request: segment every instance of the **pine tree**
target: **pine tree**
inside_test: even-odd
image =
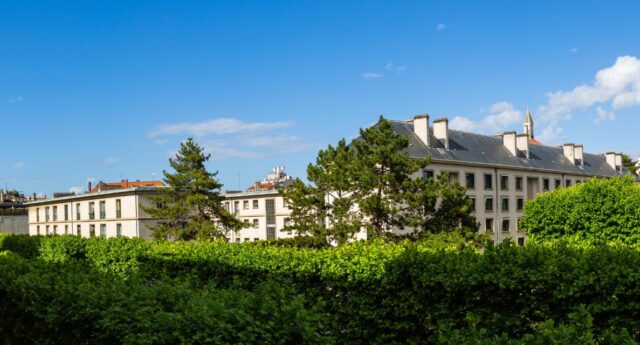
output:
[[[173,157],[169,159],[169,164],[175,172],[171,173],[164,171],[164,181],[169,187],[160,190],[159,194],[150,199],[155,203],[155,207],[143,207],[144,211],[150,215],[161,220],[157,225],[151,228],[155,238],[161,239],[192,240],[201,240],[221,238],[225,237],[229,231],[241,229],[242,223],[225,209],[222,205],[224,198],[219,192],[223,185],[216,179],[217,172],[210,173],[204,165],[210,158],[210,154],[205,154],[203,149],[191,137],[181,144],[178,153]]]
[[[365,222],[368,238],[386,236],[393,227],[404,227],[403,217],[401,213],[407,189],[410,185],[411,175],[423,169],[429,162],[429,158],[411,158],[407,152],[408,144],[408,137],[399,135],[394,131],[391,123],[380,115],[378,123],[374,126],[360,131],[360,137],[354,140],[352,144],[356,153],[356,158],[353,164],[353,169],[357,182],[355,186],[356,197]]]

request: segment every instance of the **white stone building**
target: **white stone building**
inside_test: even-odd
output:
[[[59,234],[57,235],[71,234],[86,237],[100,236],[109,237],[125,236],[132,237],[151,238],[149,227],[157,223],[157,220],[151,217],[144,212],[141,205],[149,206],[153,205],[148,197],[156,193],[159,187],[144,186],[146,187],[132,187],[99,191],[78,195],[70,195],[35,201],[27,203],[29,234],[36,235]]]
[[[500,242],[509,236],[520,243],[525,241],[525,234],[518,226],[525,203],[541,193],[581,183],[592,177],[609,177],[625,175],[627,171],[622,165],[622,157],[621,153],[591,154],[585,152],[583,146],[570,143],[555,147],[543,145],[535,140],[533,119],[530,112],[526,113],[523,135],[514,131],[506,132],[501,135],[488,136],[449,129],[447,118],[434,120],[433,125],[429,125],[429,115],[419,115],[408,121],[391,121],[395,132],[409,137],[409,146],[407,150],[410,156],[416,158],[431,157],[431,163],[422,171],[415,173],[415,178],[427,178],[436,177],[445,172],[449,172],[451,178],[459,181],[461,185],[467,188],[468,194],[475,202],[475,214],[480,226],[479,233],[488,233],[495,242]]]

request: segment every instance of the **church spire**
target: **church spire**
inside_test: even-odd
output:
[[[527,134],[529,139],[534,139],[534,124],[531,112],[530,112],[528,107],[527,106],[527,110],[524,123],[524,130],[525,134]]]

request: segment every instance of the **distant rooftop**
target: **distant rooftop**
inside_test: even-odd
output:
[[[136,187],[164,187],[165,185],[162,181],[154,180],[143,181],[141,180],[130,181],[126,179],[124,179],[119,182],[106,182],[100,181],[92,189],[91,183],[89,183],[88,193],[94,193],[98,192],[111,190],[126,189]]]

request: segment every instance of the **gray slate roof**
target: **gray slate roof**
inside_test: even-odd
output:
[[[430,147],[426,146],[414,133],[412,123],[401,121],[390,121],[397,134],[409,136],[408,154],[412,157],[432,157],[432,161],[437,162],[465,163],[476,165],[484,165],[522,169],[546,170],[550,172],[607,177],[626,175],[628,170],[617,171],[609,166],[604,155],[584,153],[584,166],[574,164],[564,156],[563,148],[533,144],[529,143],[530,158],[520,157],[514,157],[504,146],[501,138],[449,129],[449,150],[445,149],[443,144],[434,137],[433,128],[429,127]]]

